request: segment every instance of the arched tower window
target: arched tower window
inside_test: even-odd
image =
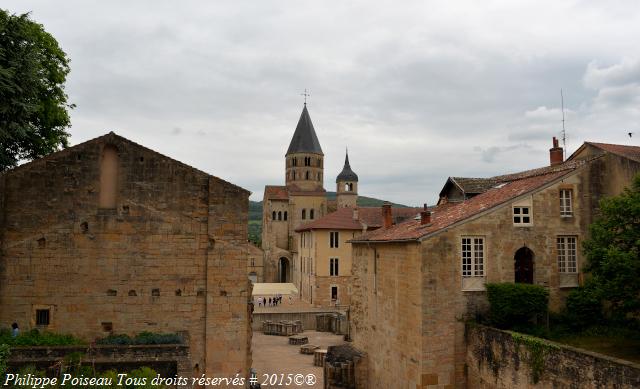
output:
[[[272,214],[272,220],[276,220],[276,211],[273,211]]]
[[[305,220],[306,218],[306,209],[302,209],[302,213],[301,216],[302,220]]]
[[[297,172],[293,171],[293,180],[297,179],[296,178],[296,173]]]
[[[309,171],[306,171],[305,178],[307,180],[311,179],[310,178],[310,174]]]
[[[310,219],[313,220],[314,218],[314,209],[311,209],[309,213],[310,213]]]
[[[282,213],[280,210],[278,213],[278,220],[282,220]]]
[[[108,209],[116,209],[117,187],[118,161],[118,152],[114,145],[108,145],[104,147],[100,164],[100,183],[99,204],[99,208]]]
[[[284,211],[284,220],[287,221],[288,217],[288,212],[286,211]]]
[[[349,183],[349,191],[353,191],[353,183]]]

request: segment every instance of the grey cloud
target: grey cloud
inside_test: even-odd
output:
[[[564,88],[569,148],[574,149],[584,140],[627,142],[625,129],[639,131],[637,43],[628,37],[640,36],[640,11],[633,2],[579,1],[563,7],[552,1],[494,2],[488,5],[467,1],[455,7],[447,3],[407,1],[400,8],[394,1],[260,2],[223,2],[91,1],[69,0],[63,2],[8,0],[2,6],[16,12],[33,11],[32,17],[53,34],[72,59],[67,91],[76,108],[72,113],[72,145],[112,129],[142,144],[238,184],[254,192],[252,199],[261,199],[264,185],[284,183],[283,157],[302,108],[301,90],[310,88],[309,110],[325,153],[326,187],[333,190],[333,180],[342,167],[345,146],[349,145],[351,162],[361,178],[361,193],[412,205],[434,200],[448,175],[489,176],[547,164],[550,138],[561,133],[559,88]]]

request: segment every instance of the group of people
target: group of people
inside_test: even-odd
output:
[[[281,304],[282,304],[283,298],[282,294],[278,294],[272,297],[258,297],[257,300],[258,306],[273,307],[277,306]],[[292,298],[293,297],[289,296],[290,304],[292,303]]]

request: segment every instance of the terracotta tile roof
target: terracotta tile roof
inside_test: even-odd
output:
[[[362,230],[365,224],[368,230],[381,227],[383,222],[382,217],[382,207],[357,207],[358,216],[358,220],[353,219],[354,208],[341,208],[334,212],[330,213],[319,219],[305,224],[296,229],[297,232],[315,229],[341,229]],[[421,210],[420,208],[392,208],[392,216],[395,221],[400,222],[418,215]]]
[[[265,186],[264,199],[275,200],[288,200],[289,196],[288,190],[286,186]]]
[[[478,194],[484,192],[496,184],[495,180],[491,178],[478,178],[456,177],[450,177],[450,179],[462,189],[464,193],[469,194]]]
[[[416,240],[424,236],[443,229],[463,220],[500,205],[512,199],[541,187],[573,171],[586,163],[590,160],[571,161],[555,166],[536,169],[518,173],[494,177],[499,182],[493,187],[485,192],[463,202],[451,203],[445,203],[437,206],[432,212],[432,223],[425,225],[421,225],[419,220],[409,220],[388,229],[379,229],[365,234],[353,241],[399,241]]]
[[[602,143],[590,142],[585,142],[585,144],[588,144],[610,153],[616,154],[638,162],[640,162],[640,147],[636,146],[632,146],[613,144]]]

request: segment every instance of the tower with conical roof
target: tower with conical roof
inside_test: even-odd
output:
[[[286,185],[290,190],[299,191],[324,191],[323,186],[323,162],[324,156],[307,108],[305,103],[299,120],[285,156],[286,160]]]
[[[336,178],[337,190],[336,189],[337,197],[337,208],[352,207],[356,207],[357,201],[357,195],[358,175],[351,169],[349,161],[348,150],[346,153],[344,166],[341,172]]]

